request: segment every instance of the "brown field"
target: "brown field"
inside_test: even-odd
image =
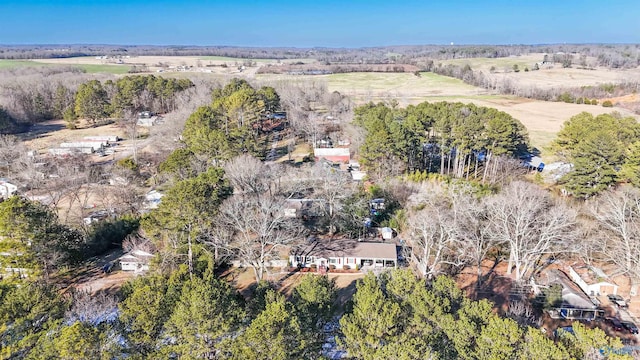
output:
[[[452,64],[461,66],[468,65],[474,70],[480,70],[490,77],[496,80],[508,79],[520,87],[535,87],[543,89],[555,87],[572,87],[591,86],[606,83],[618,83],[628,81],[640,81],[640,68],[634,69],[610,69],[593,66],[593,70],[581,69],[579,65],[573,64],[571,68],[563,68],[560,64],[544,65],[537,71],[524,71],[525,66],[532,70],[534,64],[543,60],[544,53],[502,58],[477,58],[440,61],[435,63]],[[513,65],[518,65],[520,71],[516,73],[513,69]],[[594,59],[587,58],[587,64],[594,63]],[[490,72],[491,67],[495,67],[495,71]]]
[[[383,101],[396,100],[403,106],[425,102],[448,101],[468,103],[495,108],[511,115],[522,122],[528,128],[532,145],[542,150],[552,141],[564,122],[573,116],[585,111],[597,115],[617,111],[626,116],[638,117],[628,110],[619,107],[607,108],[600,106],[541,101],[511,96],[492,94],[487,90],[469,85],[459,80],[431,73],[423,73],[420,77],[406,73],[350,73],[314,76],[257,75],[258,79],[266,81],[316,81],[325,83],[329,91],[338,91],[351,97],[356,104],[362,104],[371,101]]]
[[[403,106],[428,101],[454,101],[492,107],[508,113],[528,127],[532,144],[540,149],[546,147],[567,119],[581,112],[586,111],[595,115],[617,111],[626,116],[637,116],[622,107],[606,108],[588,105],[547,102],[496,94],[484,89],[466,84],[460,80],[431,73],[423,73],[418,77],[411,73],[349,73],[312,76],[292,75],[255,74],[261,66],[277,66],[277,60],[255,59],[255,65],[240,72],[237,68],[244,60],[224,57],[170,56],[141,56],[120,59],[125,65],[147,65],[150,71],[158,71],[160,63],[170,67],[191,66],[195,68],[187,72],[176,72],[174,68],[168,70],[171,76],[190,77],[226,77],[235,76],[252,77],[265,83],[284,82],[302,82],[311,81],[326,85],[328,91],[337,91],[351,97],[356,104],[370,102],[396,100]],[[522,69],[526,66],[531,69],[535,63],[542,60],[544,54],[529,55],[494,59],[484,58],[460,59],[436,62],[444,64],[469,65],[474,69],[482,70],[497,80],[504,78],[511,79],[517,86],[545,88],[561,86],[570,87],[594,85],[629,80],[640,80],[640,69],[622,70],[610,70],[606,69],[586,70],[574,68],[563,69],[559,64],[536,71],[513,73],[512,68],[515,63]],[[64,64],[105,65],[117,63],[118,59],[100,59],[93,57],[77,57],[77,58],[35,60],[42,62]],[[624,103],[630,100],[626,97],[612,100]],[[280,63],[290,63],[300,60],[284,60]],[[488,73],[492,66],[497,69],[493,74]],[[301,60],[308,63],[314,61],[309,59]],[[80,135],[74,130],[73,136]]]
[[[247,59],[213,56],[136,56],[117,58],[104,58],[88,56],[88,57],[57,58],[53,59],[35,59],[31,61],[49,64],[66,65],[101,65],[146,66],[150,72],[177,72],[176,66],[187,66],[194,67],[188,72],[200,72],[205,73],[230,75],[234,74],[241,75],[253,75],[260,66],[272,65],[276,66],[280,63],[284,64],[301,61],[309,63],[316,61],[312,59],[280,60],[268,59],[250,59],[256,66],[246,67],[242,72],[238,69]]]

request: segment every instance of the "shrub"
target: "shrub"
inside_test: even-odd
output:
[[[343,270],[350,270],[350,267],[347,265],[343,265]]]
[[[138,166],[131,156],[118,161],[117,164],[120,168],[128,169],[134,172],[138,170]]]
[[[588,98],[584,98],[584,100],[583,98],[584,104],[590,105],[591,103],[589,99]]]
[[[565,92],[561,94],[560,94],[557,99],[559,101],[567,103],[575,103],[575,99],[570,93],[566,92]]]
[[[582,98],[577,98],[576,100],[576,104],[582,104],[584,103],[584,99]]]
[[[609,100],[607,100],[602,103],[603,108],[604,107],[613,107],[613,103]]]
[[[317,265],[315,264],[311,264],[310,267],[311,270],[313,271],[317,270]]]
[[[592,99],[591,101],[591,105],[598,105],[598,100],[596,99]]]
[[[329,266],[329,270],[331,271],[336,270],[336,266],[332,264],[330,265]]]

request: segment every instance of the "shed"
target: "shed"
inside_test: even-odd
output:
[[[0,198],[7,198],[17,192],[18,187],[15,185],[11,183],[6,179],[2,178],[0,178]]]
[[[152,258],[153,258],[153,254],[147,252],[142,250],[132,250],[119,258],[119,262],[122,270],[125,271],[129,271],[140,272],[149,270],[149,264]]]

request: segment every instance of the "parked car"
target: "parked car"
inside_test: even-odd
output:
[[[615,331],[622,331],[625,329],[624,328],[620,320],[616,318],[608,317],[606,318],[605,319],[605,323],[606,323],[611,326],[611,328]]]
[[[633,322],[627,321],[620,322],[624,328],[632,334],[638,334],[639,332],[638,328]]]
[[[619,295],[608,294],[607,297],[611,303],[612,303],[618,306],[619,307],[627,307],[627,304],[625,300]]]

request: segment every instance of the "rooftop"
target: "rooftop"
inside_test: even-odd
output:
[[[590,265],[584,264],[575,264],[570,267],[580,276],[580,277],[586,284],[591,285],[605,282],[610,283],[616,285],[602,269]]]
[[[353,257],[366,258],[389,259],[397,259],[397,254],[396,245],[391,242],[360,242],[355,239],[318,239],[306,245],[292,250],[291,254],[321,257],[327,258],[332,257]]]

